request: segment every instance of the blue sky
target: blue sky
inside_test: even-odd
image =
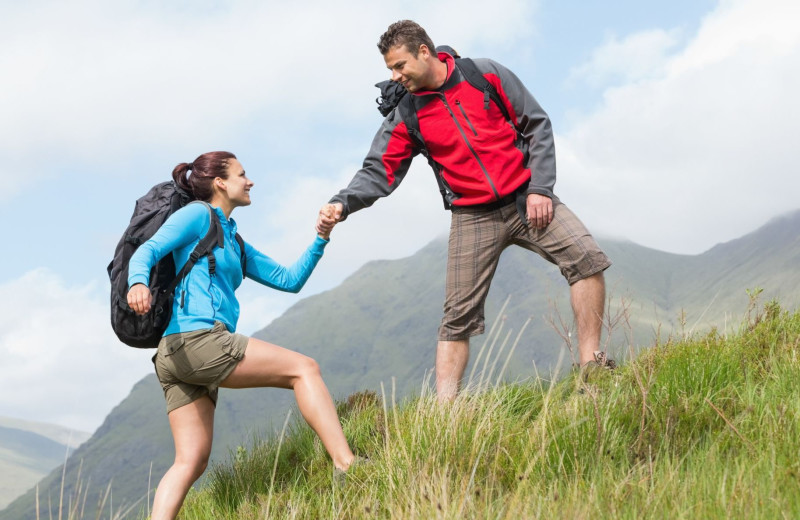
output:
[[[150,369],[149,355],[118,344],[108,324],[106,264],[138,198],[152,185],[168,178],[173,167],[206,151],[223,149],[236,153],[255,183],[252,206],[234,213],[244,237],[280,262],[291,263],[313,237],[315,213],[355,173],[380,122],[374,84],[389,75],[374,44],[390,22],[411,17],[426,27],[436,44],[451,44],[464,56],[490,57],[512,68],[551,116],[555,130],[559,178],[555,191],[599,237],[621,238],[666,251],[693,255],[757,229],[771,218],[799,207],[795,136],[800,135],[800,7],[792,0],[558,1],[470,1],[344,2],[184,1],[180,2],[75,0],[70,2],[36,1],[0,4],[0,179],[0,216],[6,222],[0,268],[0,415],[51,422],[91,431]],[[337,227],[325,257],[301,295],[285,295],[248,283],[239,291],[243,310],[239,330],[247,334],[267,324],[298,299],[333,287],[370,259],[406,257],[448,230],[448,218],[425,162],[420,160],[394,195]]]

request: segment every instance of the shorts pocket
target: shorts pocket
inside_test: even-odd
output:
[[[226,333],[224,338],[220,345],[223,352],[232,358],[236,360],[241,360],[244,356],[244,352],[237,342],[237,335],[232,333]]]
[[[159,348],[159,353],[162,357],[164,365],[169,371],[179,379],[183,378],[194,371],[191,361],[187,355],[185,339],[183,334],[178,333],[166,336]]]

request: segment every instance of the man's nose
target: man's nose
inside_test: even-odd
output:
[[[398,82],[401,76],[400,72],[397,70],[392,70],[391,80],[397,82]]]

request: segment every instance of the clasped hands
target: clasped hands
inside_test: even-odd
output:
[[[319,212],[316,224],[316,232],[324,239],[328,240],[333,227],[341,220],[343,209],[343,205],[340,203],[330,203],[323,205]]]

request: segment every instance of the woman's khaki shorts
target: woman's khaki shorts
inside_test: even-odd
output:
[[[167,413],[207,395],[216,406],[219,386],[230,374],[244,355],[249,340],[247,336],[229,332],[222,322],[217,322],[213,328],[173,334],[163,337],[159,343],[157,353],[153,359],[157,376],[162,386],[166,400]]]
[[[561,201],[554,201],[553,206],[554,215],[551,223],[545,229],[536,229],[525,224],[521,219],[514,202],[495,209],[472,207],[455,208],[452,213],[445,290],[444,315],[437,338],[441,341],[453,341],[462,340],[484,332],[484,305],[502,250],[511,245],[517,245],[536,253],[557,266],[570,285],[582,279],[587,278],[608,268],[611,262],[579,219]]]

